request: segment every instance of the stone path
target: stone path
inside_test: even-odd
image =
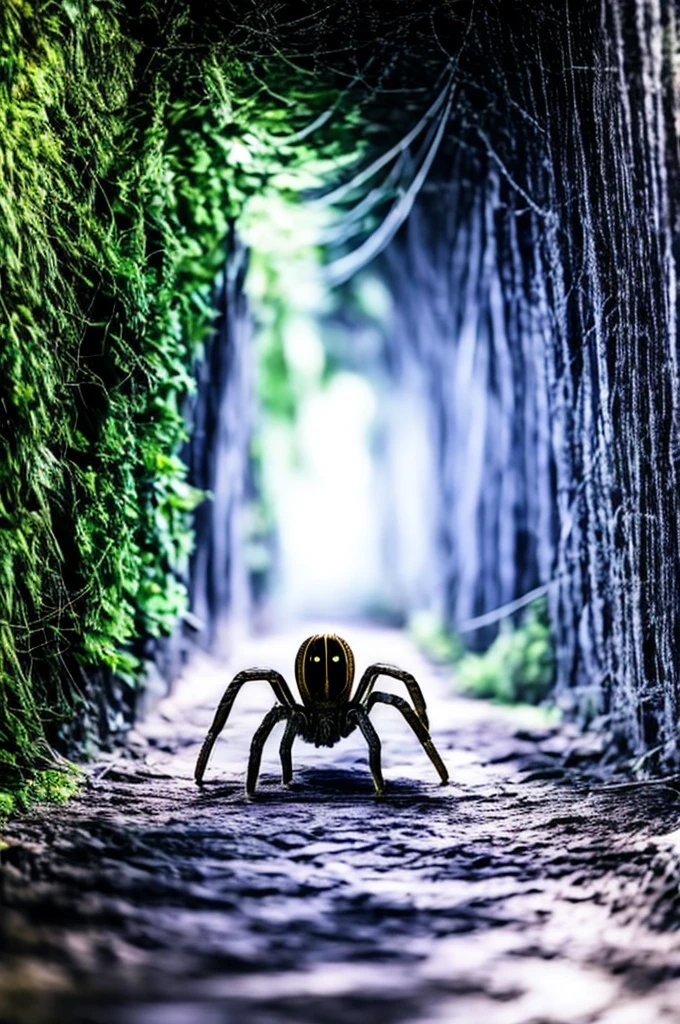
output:
[[[253,684],[241,693],[199,791],[192,781],[193,764],[220,695],[235,668],[269,663],[289,678],[301,632],[250,642],[229,667],[206,658],[198,659],[180,688],[132,738],[130,752],[95,766],[81,797],[66,807],[42,809],[10,827],[0,875],[0,1024],[348,1024],[669,1024],[680,1021],[680,809],[676,784],[606,785],[592,766],[591,748],[567,732],[452,694],[445,673],[429,666],[401,633],[347,628],[360,671],[370,660],[388,660],[414,670],[426,693],[434,737],[453,779],[444,787],[397,711],[378,706],[372,716],[382,738],[387,795],[375,800],[363,740],[358,733],[331,750],[316,750],[298,741],[294,750],[295,783],[285,789],[278,780],[278,729],[266,748],[258,799],[246,801],[243,786],[250,737],[273,699],[267,684]]]

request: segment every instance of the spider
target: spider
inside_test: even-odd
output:
[[[252,798],[256,788],[264,746],[274,726],[284,719],[287,723],[280,746],[283,784],[292,781],[292,745],[297,735],[316,746],[332,746],[359,727],[368,745],[370,768],[378,797],[385,791],[381,767],[381,742],[368,714],[376,703],[389,704],[398,709],[411,727],[444,783],[448,782],[448,772],[430,737],[425,701],[420,687],[412,674],[400,668],[379,662],[370,665],[364,673],[352,699],[351,694],[355,665],[353,653],[347,642],[334,634],[317,634],[306,639],[299,648],[295,662],[295,676],[303,704],[296,702],[283,676],[274,669],[250,668],[237,673],[224,693],[200,752],[195,769],[195,780],[200,786],[215,742],[225,725],[237,694],[245,683],[262,680],[269,682],[279,703],[267,713],[252,739],[246,781],[246,794]],[[413,706],[400,696],[373,690],[379,675],[387,675],[404,682]]]

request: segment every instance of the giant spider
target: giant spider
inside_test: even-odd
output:
[[[374,663],[365,670],[352,699],[351,694],[355,665],[353,653],[345,640],[333,634],[311,636],[302,643],[295,660],[295,676],[303,704],[297,704],[283,676],[277,670],[253,668],[240,671],[228,686],[217,708],[213,722],[202,746],[195,769],[195,780],[200,786],[213,747],[227,720],[237,694],[246,682],[267,680],[279,702],[267,713],[252,739],[245,792],[252,797],[256,788],[264,745],[275,725],[284,718],[287,723],[280,746],[283,783],[292,781],[292,745],[297,735],[317,746],[333,746],[358,726],[368,745],[370,767],[377,795],[383,795],[384,785],[380,761],[381,744],[377,733],[368,716],[375,703],[391,704],[400,711],[413,730],[436,769],[443,783],[448,782],[448,772],[430,737],[425,701],[421,689],[412,674],[400,668],[383,663]],[[379,675],[387,675],[404,682],[413,706],[400,696],[373,690]]]

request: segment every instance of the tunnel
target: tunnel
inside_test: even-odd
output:
[[[678,298],[680,57],[676,0],[424,0],[189,3],[185,0],[6,0],[0,12],[1,412],[0,781],[2,947],[25,951],[0,976],[2,1020],[175,1021],[498,1020],[542,1020],[566,1023],[675,1019],[654,986],[676,977],[677,853],[677,802],[680,607]],[[576,886],[579,828],[593,879],[610,877],[612,915],[630,913],[649,930],[638,990],[624,952],[578,962],[579,1001],[559,1014],[528,980],[519,1003],[509,953],[496,949],[505,996],[478,982],[494,1013],[432,968],[403,996],[387,949],[375,946],[392,982],[349,972],[354,953],[325,944],[314,1004],[281,985],[276,1005],[253,995],[246,978],[261,950],[255,924],[235,947],[206,925],[214,972],[175,951],[191,995],[167,1005],[154,966],[120,984],[137,994],[106,1011],[96,952],[53,982],[35,972],[42,940],[55,966],[61,933],[46,933],[69,902],[68,864],[114,863],[145,871],[164,915],[176,897],[194,937],[212,863],[235,861],[238,892],[248,901],[267,875],[241,871],[257,806],[223,786],[233,763],[220,761],[203,803],[187,787],[135,820],[125,765],[152,779],[156,754],[180,754],[198,742],[194,704],[211,684],[212,708],[246,655],[259,665],[271,655],[293,684],[296,647],[311,633],[356,635],[363,665],[413,658],[435,674],[432,725],[450,733],[449,756],[475,792],[485,764],[507,808],[503,826],[465,818],[474,840],[444,885],[480,884],[485,912],[499,883],[483,858],[499,858],[499,872],[532,883],[532,858],[510,841],[521,832],[523,787],[493,773],[521,761],[529,785],[548,786],[549,877]],[[352,801],[355,768],[370,781],[364,744],[344,776],[311,751],[302,777],[321,779],[301,814],[329,800],[328,817],[299,826],[308,843],[332,827],[356,843],[340,811]],[[380,899],[378,852],[398,843],[417,860],[407,783],[393,786],[402,815],[391,833],[385,803],[363,894],[398,945],[409,926]],[[410,913],[416,935],[448,936],[489,929],[458,910],[454,928],[419,874]],[[439,843],[455,849],[449,805],[425,796],[418,775],[414,800]],[[285,838],[293,804],[276,805],[266,782],[263,815]],[[171,828],[189,791],[200,820],[190,842]],[[262,924],[277,971],[294,972],[274,923]],[[363,926],[349,903],[333,913],[360,947]],[[170,949],[149,924],[130,947]],[[120,836],[104,782],[122,786]],[[148,864],[158,841],[174,890]],[[127,965],[122,924],[106,954]],[[222,785],[238,824],[225,824],[217,796]],[[282,884],[288,900],[302,886],[297,865]],[[538,846],[540,796],[529,796]],[[576,961],[560,960],[564,993]],[[416,701],[414,734],[428,754]],[[80,976],[86,1004],[71,1001]],[[51,843],[68,852],[52,867]],[[90,786],[98,813],[86,817]],[[239,979],[227,998],[223,977]]]

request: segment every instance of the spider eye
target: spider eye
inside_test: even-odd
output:
[[[336,655],[332,657],[332,661],[334,662],[338,662],[341,660],[339,655]]]
[[[322,659],[318,656],[314,656],[313,661],[316,662],[320,662],[321,660]]]

